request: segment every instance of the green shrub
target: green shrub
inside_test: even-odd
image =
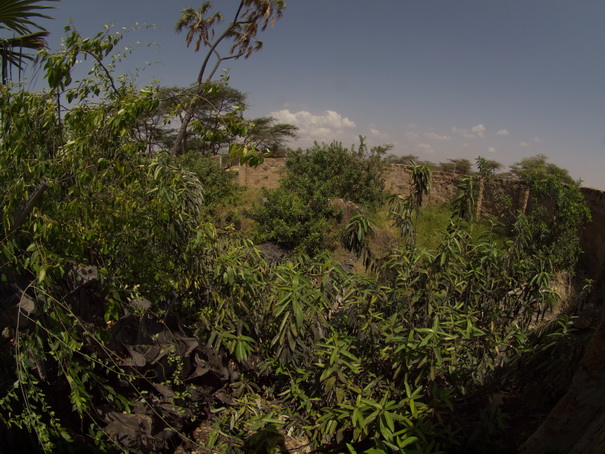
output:
[[[190,152],[176,157],[177,162],[185,169],[195,174],[203,185],[204,203],[204,211],[209,214],[214,214],[219,207],[231,204],[236,203],[241,193],[241,189],[237,183],[237,174],[223,168],[217,160],[203,155],[197,152]]]
[[[576,263],[580,250],[580,229],[583,224],[590,220],[590,211],[581,191],[579,183],[565,183],[566,179],[558,176],[547,176],[549,177],[531,179],[529,183],[531,192],[530,205],[526,214],[520,214],[514,227],[517,235],[525,246],[525,253],[529,256],[541,256],[551,261],[554,268],[572,270]]]
[[[317,194],[321,194],[325,197],[340,198],[370,208],[375,208],[385,201],[384,186],[384,163],[377,154],[367,150],[362,139],[358,148],[353,147],[349,149],[344,147],[338,141],[330,144],[316,144],[311,148],[291,152],[286,163],[287,173],[282,186],[305,197],[312,197]]]
[[[385,199],[383,175],[384,169],[382,161],[375,153],[366,151],[363,139],[358,149],[347,149],[337,142],[329,144],[316,145],[306,150],[292,151],[287,161],[287,173],[279,189],[265,192],[265,201],[250,212],[250,217],[256,221],[256,230],[255,237],[258,242],[273,241],[307,254],[315,254],[327,246],[328,241],[326,237],[338,211],[328,205],[329,198],[340,198],[374,209]]]
[[[317,194],[311,199],[304,199],[301,195],[283,188],[272,190],[265,190],[263,194],[263,201],[255,206],[249,213],[250,217],[256,221],[255,239],[257,243],[270,241],[278,243],[287,248],[313,255],[324,249],[327,243],[326,234],[331,226],[330,219],[334,217],[334,211],[329,208],[326,199]]]

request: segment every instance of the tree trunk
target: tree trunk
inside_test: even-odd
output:
[[[181,123],[180,127],[171,150],[171,154],[175,156],[180,153],[184,153],[186,146],[186,138],[188,126],[192,119],[198,102],[196,98],[191,107],[186,111]]]

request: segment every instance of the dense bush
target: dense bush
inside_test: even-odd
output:
[[[590,211],[581,192],[579,182],[567,183],[565,178],[555,175],[546,177],[530,179],[528,183],[531,191],[530,205],[526,213],[518,217],[515,227],[518,238],[526,244],[526,254],[533,256],[541,256],[550,260],[555,268],[564,269],[573,269],[580,251],[580,232],[581,226],[591,219]]]
[[[355,203],[370,209],[375,208],[385,200],[384,187],[384,164],[376,153],[367,150],[362,139],[358,148],[347,149],[337,142],[329,144],[315,145],[309,149],[293,151],[286,162],[287,172],[278,189],[265,192],[263,202],[250,211],[250,217],[256,221],[256,237],[258,242],[273,241],[310,254],[315,254],[328,245],[326,235],[329,226],[334,224],[334,219],[340,212],[328,203],[330,198],[338,198]]]
[[[384,187],[384,163],[373,150],[368,150],[362,138],[359,147],[344,148],[341,143],[335,142],[328,144],[316,144],[312,147],[305,150],[298,150],[290,153],[286,164],[287,172],[282,186],[307,198],[319,194],[328,197],[340,198],[370,208],[374,208],[385,200]]]
[[[326,198],[314,193],[313,198],[305,198],[301,195],[284,188],[279,188],[274,190],[264,190],[263,195],[263,201],[259,204],[249,213],[250,217],[256,221],[255,236],[257,244],[269,241],[277,243],[284,247],[303,253],[316,254],[327,246],[327,234],[333,224],[331,220],[336,213],[328,206]]]
[[[189,152],[176,158],[177,162],[185,169],[193,173],[202,183],[204,187],[204,211],[210,215],[215,214],[219,207],[236,203],[241,192],[241,188],[237,185],[237,174],[234,172],[226,171],[217,159],[207,157],[197,152]]]
[[[99,62],[115,47],[121,36],[105,32],[85,41],[72,31],[62,52],[41,54],[53,95],[0,88],[0,265],[1,325],[12,348],[2,351],[0,386],[0,437],[5,438],[5,428],[17,427],[30,434],[34,442],[20,441],[24,451],[38,448],[46,452],[68,451],[67,442],[87,452],[95,444],[105,444],[110,440],[103,433],[103,414],[96,409],[103,406],[119,412],[131,409],[130,397],[142,391],[134,383],[140,378],[108,347],[111,325],[135,309],[131,301],[146,299],[152,312],[162,315],[168,295],[187,292],[199,253],[192,253],[203,237],[200,222],[204,209],[203,187],[195,175],[172,162],[172,158],[164,153],[145,155],[145,143],[137,135],[136,122],[155,108],[157,101],[153,89],[136,90],[123,77],[119,85]],[[70,88],[70,71],[82,52],[96,56],[91,78]],[[63,113],[56,102],[59,91],[73,103],[69,110]],[[79,270],[90,270],[91,283],[80,282]],[[78,433],[70,423],[75,418],[83,423]],[[120,379],[128,389],[115,391]]]

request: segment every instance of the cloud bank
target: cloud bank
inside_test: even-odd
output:
[[[348,136],[357,126],[355,122],[346,117],[344,117],[335,111],[329,110],[316,114],[304,110],[296,112],[292,112],[287,109],[271,112],[271,116],[275,118],[278,122],[293,124],[299,128],[297,133],[301,141],[307,144],[317,141],[323,141],[342,140],[348,138]]]
[[[462,129],[455,127],[452,128],[452,131],[462,137],[468,139],[483,138],[485,137],[486,129],[483,124],[479,124],[472,127],[470,130],[466,129]]]

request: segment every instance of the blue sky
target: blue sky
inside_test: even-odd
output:
[[[249,59],[229,64],[230,85],[248,94],[249,117],[270,115],[300,127],[300,137],[292,146],[306,146],[315,141],[340,140],[346,145],[356,143],[358,135],[364,135],[370,145],[393,144],[393,154],[412,154],[437,163],[452,158],[474,159],[480,155],[508,166],[525,157],[541,153],[589,186],[605,190],[605,0],[289,0],[282,19],[259,36],[265,47]],[[147,61],[156,62],[140,75],[141,85],[157,80],[164,85],[189,86],[197,77],[202,55],[185,46],[184,35],[173,32],[180,11],[187,6],[197,7],[202,1],[178,0],[61,0],[51,14],[56,18],[43,24],[51,31],[50,47],[57,47],[68,16],[82,35],[93,35],[107,23],[114,23],[117,29],[138,24],[155,24],[155,28],[127,34],[125,45],[138,41],[144,43],[129,60],[132,69]],[[212,2],[229,19],[239,1],[221,0]]]

